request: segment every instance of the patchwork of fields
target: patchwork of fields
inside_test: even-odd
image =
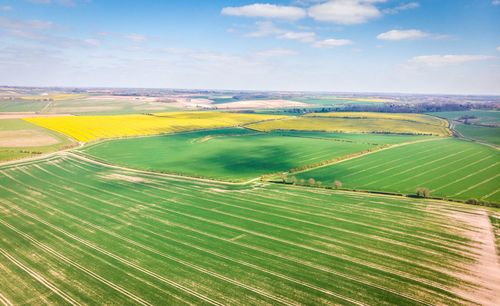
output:
[[[23,158],[31,157],[51,152],[76,145],[71,141],[65,136],[24,121],[20,119],[0,119],[0,162]]]
[[[302,178],[307,179],[311,177],[331,184],[334,180],[340,180],[344,187],[367,190],[386,191],[410,194],[414,194],[417,187],[429,187],[432,196],[445,197],[455,199],[478,199],[495,202],[500,202],[500,151],[467,141],[452,139],[441,139],[441,140],[418,143],[374,153],[355,159],[298,174]]]
[[[90,303],[128,305],[175,304],[245,304],[372,305],[468,305],[477,303],[494,304],[499,274],[485,274],[483,254],[491,251],[479,237],[488,231],[484,222],[488,217],[481,209],[452,203],[312,189],[279,185],[234,186],[220,183],[163,176],[103,166],[68,154],[47,160],[0,168],[0,299],[15,304],[85,304]]]
[[[99,143],[83,148],[82,152],[110,163],[139,169],[160,171],[185,175],[206,177],[224,180],[238,181],[252,179],[265,174],[283,171],[340,157],[374,148],[388,142],[400,142],[407,141],[410,137],[400,137],[382,136],[375,139],[370,139],[361,135],[353,135],[353,137],[335,138],[335,135],[319,133],[261,133],[241,128],[204,131],[161,136],[114,140]],[[372,144],[368,141],[378,141]]]
[[[289,117],[284,119],[257,123],[248,125],[249,128],[261,131],[288,130],[296,130],[334,132],[354,133],[403,134],[423,135],[446,136],[451,135],[445,120],[425,115],[405,114],[362,113],[349,113],[337,112],[335,113],[320,113],[310,114],[300,117]]]
[[[247,114],[215,112],[174,112],[170,113],[161,113],[153,115],[129,115],[107,116],[73,116],[26,118],[25,120],[32,123],[67,135],[79,141],[85,142],[111,138],[128,137],[146,135],[151,135],[205,129],[212,129],[224,127],[232,127],[264,120],[270,120],[282,118],[282,116]]]

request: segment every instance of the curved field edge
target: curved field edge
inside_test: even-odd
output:
[[[12,136],[19,132],[19,137],[23,137],[23,139],[18,139],[27,144],[27,145],[16,144],[16,146],[10,146],[7,144],[0,147],[0,163],[41,156],[58,151],[76,147],[78,144],[65,135],[24,121],[20,119],[0,119],[0,142],[4,134],[7,138],[16,141],[16,139]],[[33,136],[35,141],[39,140],[39,142],[35,145],[30,144],[30,132]],[[44,138],[50,141],[56,141],[56,143],[48,144],[44,144]]]
[[[318,169],[314,169],[301,173],[297,173],[297,177],[304,179],[314,178],[330,185],[336,180],[341,181],[344,188],[360,190],[389,192],[410,195],[414,195],[418,187],[430,189],[430,196],[461,200],[469,200],[474,203],[483,201],[495,203],[500,203],[500,153],[495,149],[468,141],[449,138],[435,141],[412,144],[402,147],[397,147],[382,151]]]
[[[249,124],[245,127],[260,131],[311,131],[341,133],[351,133],[384,134],[417,135],[440,136],[451,136],[451,133],[447,126],[443,125],[440,118],[435,120],[439,120],[439,124],[429,124],[414,120],[381,118],[371,117],[339,117],[329,116],[327,112],[323,117],[316,114],[313,116],[289,117],[268,122]]]
[[[477,303],[494,305],[498,297],[492,293],[496,279],[481,272],[486,242],[474,233],[483,232],[485,215],[482,209],[436,201],[423,200],[262,184],[235,189],[224,183],[194,181],[111,167],[67,155],[0,168],[0,210],[4,216],[0,223],[0,269],[10,272],[1,274],[0,291],[5,299],[15,303],[44,301],[49,304],[63,304],[71,300],[78,304],[117,301],[121,304],[194,303],[227,304],[250,300],[254,304],[348,304],[463,305]]]
[[[316,133],[289,132],[285,133],[277,132],[263,133],[245,129],[222,129],[206,131],[181,133],[171,135],[133,138],[121,140],[112,140],[86,146],[80,150],[83,154],[101,161],[138,169],[232,181],[248,180],[294,169],[308,169],[343,159],[364,154],[405,142],[422,141],[433,138],[409,136],[376,136]]]
[[[144,114],[104,116],[70,116],[26,118],[24,120],[51,130],[59,132],[82,142],[89,142],[98,140],[149,135],[155,135],[188,131],[241,126],[251,123],[270,120],[280,119],[284,116],[251,114],[220,112],[174,112],[172,113]]]

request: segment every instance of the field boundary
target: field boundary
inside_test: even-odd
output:
[[[446,138],[440,137],[438,138],[424,139],[396,144],[390,145],[384,145],[380,147],[369,150],[366,150],[361,152],[350,154],[353,156],[348,156],[344,158],[340,157],[336,159],[331,162],[313,167],[296,171],[291,170],[288,174],[296,174],[305,172],[329,166],[351,160],[356,159],[368,155],[387,150],[412,144],[424,142],[442,140]]]

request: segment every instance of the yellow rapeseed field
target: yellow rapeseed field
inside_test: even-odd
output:
[[[396,120],[411,121],[433,125],[447,127],[449,123],[445,120],[437,117],[422,114],[400,113],[388,113],[366,112],[332,112],[328,113],[311,113],[304,116],[311,117],[330,117],[341,118],[364,119],[391,119]]]
[[[447,127],[446,121],[427,116],[400,114],[380,114],[372,115],[372,113],[325,113],[323,114],[311,114],[301,117],[290,117],[286,119],[252,124],[248,125],[249,128],[261,131],[286,130],[305,131],[318,131],[344,133],[384,133],[424,135],[445,136],[450,136],[451,133]]]
[[[45,128],[62,133],[82,142],[86,142],[104,139],[148,135],[152,135],[193,130],[241,126],[241,125],[259,121],[284,118],[281,116],[229,113],[219,112],[176,112],[174,113],[163,113],[148,115],[127,115],[105,116],[72,116],[50,117],[26,118],[24,120]]]

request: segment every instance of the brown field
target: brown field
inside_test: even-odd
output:
[[[45,133],[38,130],[16,130],[12,131],[0,131],[0,147],[32,147],[52,145],[60,142],[57,139]]]
[[[39,114],[34,112],[30,112],[8,113],[10,112],[4,113],[0,112],[0,120],[5,119],[18,119],[27,118],[44,117],[48,117],[67,116],[71,116],[68,114]]]
[[[246,100],[248,101],[229,102],[231,103],[218,104],[216,108],[223,109],[237,109],[258,108],[273,108],[296,107],[305,107],[310,105],[301,102],[286,100]]]

